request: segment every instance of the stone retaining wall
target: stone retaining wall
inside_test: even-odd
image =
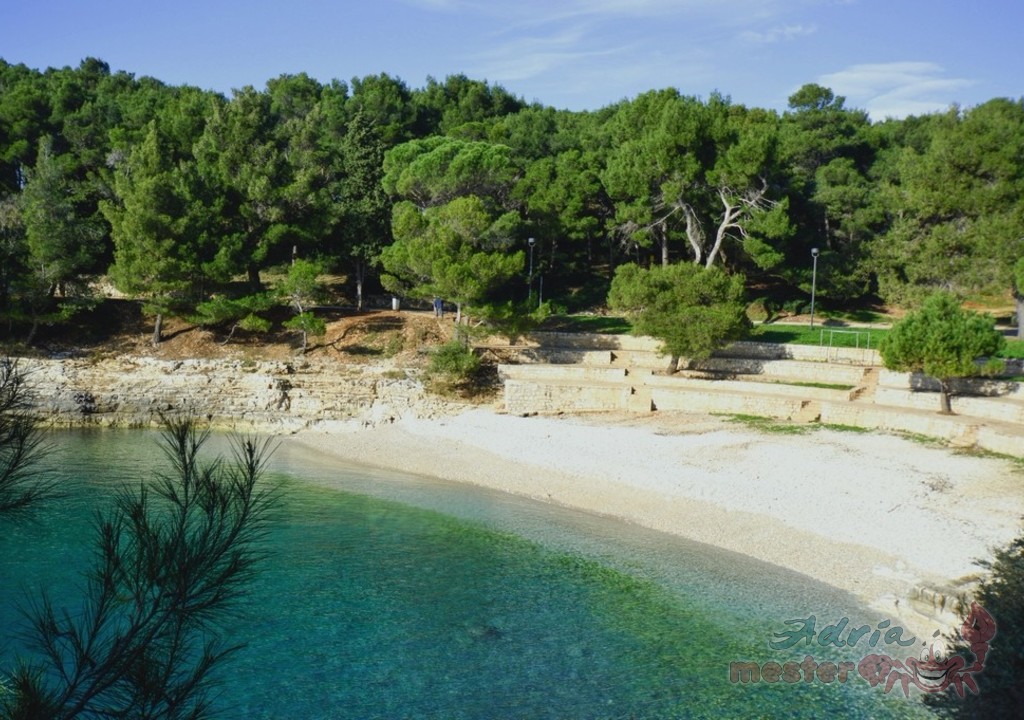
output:
[[[802,400],[825,400],[836,401],[849,400],[854,390],[846,390],[812,387],[775,382],[755,382],[740,380],[708,380],[679,376],[651,375],[634,380],[646,386],[671,391],[679,389],[693,389],[705,391],[711,390],[749,394],[759,394],[791,397]]]
[[[506,412],[517,415],[525,415],[542,413],[623,410],[631,409],[632,387],[624,384],[607,384],[543,383],[527,380],[507,379],[504,383],[504,404]]]
[[[716,352],[715,355],[721,357],[731,357],[798,360],[816,362],[835,362],[869,366],[881,365],[879,353],[874,349],[847,347],[835,347],[791,344],[761,343],[746,341],[738,341]]]
[[[651,400],[653,408],[659,411],[671,411],[695,413],[751,415],[789,420],[795,420],[801,413],[805,405],[799,398],[771,395],[755,395],[739,392],[702,390],[695,388],[670,389],[662,387],[651,390]]]
[[[1001,397],[1024,402],[1024,383],[995,377],[978,377],[974,378],[958,378],[951,381],[951,389],[954,394],[970,396]],[[938,392],[940,388],[939,382],[933,378],[919,373],[900,372],[884,369],[879,371],[879,386],[903,389],[912,389],[917,391]]]
[[[928,412],[916,412],[912,410],[895,413],[892,407],[887,408],[868,404],[840,403],[821,403],[820,422],[830,424],[905,432],[944,440],[956,446],[981,448],[993,452],[1017,456],[1024,454],[1021,435],[987,424],[980,420],[958,415],[942,415],[932,410]]]
[[[759,375],[790,379],[799,381],[856,386],[862,382],[867,371],[864,367],[842,364],[838,365],[821,362],[793,360],[771,360],[733,357],[714,357],[692,364],[693,369],[729,374],[744,375]]]
[[[1018,423],[1024,425],[1024,401],[991,397],[958,396],[953,394],[950,399],[951,408],[954,413],[1003,422]],[[909,408],[925,411],[938,411],[940,403],[938,392],[924,392],[898,388],[880,386],[875,391],[874,400],[875,404]]]
[[[552,380],[558,382],[603,381],[622,381],[633,373],[625,368],[617,367],[586,365],[563,365],[532,364],[528,365],[499,365],[499,378],[526,379],[538,381]]]

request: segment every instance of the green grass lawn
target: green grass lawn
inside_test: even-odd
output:
[[[808,325],[790,325],[768,324],[755,326],[749,338],[751,341],[784,344],[819,345],[845,347],[868,347],[876,350],[881,340],[888,333],[887,329],[879,328],[838,328],[818,326],[812,328]]]
[[[1000,355],[1001,357],[1008,358],[1015,358],[1024,359],[1024,340],[1008,339],[1005,349]]]
[[[812,329],[809,325],[792,325],[772,323],[755,326],[748,339],[756,342],[809,345],[831,345],[835,347],[866,347],[876,349],[889,330],[885,328],[849,328],[818,325]],[[540,328],[544,331],[613,334],[628,334],[633,327],[625,318],[605,315],[559,315],[548,318]],[[1006,346],[1000,357],[1007,358],[1024,358],[1024,340],[1008,339]]]
[[[632,325],[624,318],[615,316],[595,315],[555,315],[546,319],[541,326],[541,331],[556,332],[568,332],[610,334],[616,335],[629,333],[632,329]]]
[[[877,348],[888,332],[886,328],[841,328],[819,327],[813,328],[803,325],[789,325],[770,324],[756,326],[749,337],[751,341],[785,344],[818,345],[827,345],[831,342],[832,346],[845,347],[856,347],[858,341],[861,347]],[[1024,358],[1024,340],[1007,339],[1006,346],[999,356],[1003,358]]]

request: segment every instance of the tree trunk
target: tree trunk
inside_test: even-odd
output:
[[[1024,294],[1016,295],[1016,313],[1017,335],[1017,339],[1024,339]]]
[[[678,370],[680,356],[676,355],[672,355],[667,368],[666,371],[668,375],[674,375]]]
[[[692,207],[688,205],[683,206],[686,223],[686,231],[687,239],[694,254],[694,263],[698,265],[702,263],[703,258],[704,238],[703,231],[695,212]]]
[[[163,314],[159,312],[156,316],[154,326],[151,342],[154,347],[159,345],[162,339],[162,334]]]
[[[670,263],[669,252],[669,242],[667,229],[663,220],[659,231],[661,247],[661,263],[663,267],[668,267]]]
[[[357,311],[363,311],[363,289],[366,270],[365,263],[361,260],[356,260],[356,281]]]
[[[940,414],[950,415],[954,414],[951,407],[951,396],[950,387],[948,381],[944,379],[940,379]]]
[[[26,345],[31,346],[33,342],[39,326],[39,321],[37,317],[33,316],[32,324],[28,335],[26,339]]]
[[[720,252],[726,237],[730,229],[739,229],[738,221],[744,211],[742,203],[734,205],[724,189],[719,189],[719,196],[723,206],[722,218],[716,231],[716,235],[713,247],[707,252],[705,263],[706,268],[712,267]]]
[[[248,280],[250,287],[253,292],[259,292],[262,288],[262,283],[261,283],[259,267],[254,264],[250,264],[247,268]]]
[[[455,324],[457,325],[461,324],[462,316],[461,303],[457,302],[456,305],[456,311]]]

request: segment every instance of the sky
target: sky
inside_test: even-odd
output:
[[[846,107],[864,110],[876,121],[942,111],[955,104],[967,109],[996,97],[1022,98],[1024,89],[1024,1],[1005,0],[276,0],[0,0],[0,59],[38,69],[78,65],[83,58],[94,57],[138,77],[150,76],[172,85],[192,85],[225,93],[249,85],[262,89],[270,78],[303,72],[324,83],[387,72],[415,89],[457,73],[498,85],[529,102],[571,110],[595,110],[654,89],[674,87],[684,94],[705,98],[716,91],[743,105],[785,111],[788,97],[805,83],[819,83],[846,98]]]

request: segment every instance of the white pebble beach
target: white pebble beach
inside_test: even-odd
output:
[[[646,416],[611,414],[518,418],[482,408],[438,418],[408,418],[370,428],[330,422],[287,438],[286,442],[348,462],[477,485],[621,519],[743,554],[784,567],[849,592],[879,611],[904,620],[910,628],[923,621],[908,610],[905,600],[915,587],[950,587],[982,572],[976,563],[1020,534],[1024,515],[1024,469],[1008,460],[965,454],[888,434],[819,429],[797,434],[767,433],[709,415],[657,414]]]

